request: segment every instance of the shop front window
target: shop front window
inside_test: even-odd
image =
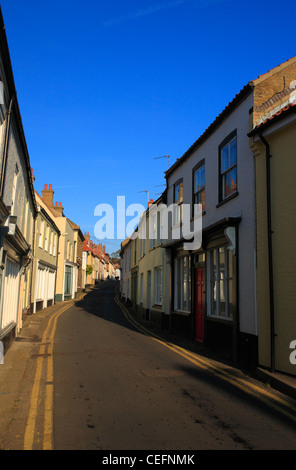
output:
[[[225,247],[219,247],[209,251],[209,264],[208,268],[209,272],[209,281],[208,316],[215,316],[229,319],[233,318],[233,261],[234,263],[232,251],[230,251]]]
[[[175,310],[190,311],[190,304],[191,300],[190,291],[191,293],[190,284],[190,256],[184,256],[182,257],[178,257],[175,261],[175,268],[174,272],[175,278]]]

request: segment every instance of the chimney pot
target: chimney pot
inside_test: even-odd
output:
[[[62,205],[61,201],[59,204],[60,208]]]
[[[45,184],[44,187],[44,189],[47,189],[47,184]]]
[[[49,187],[50,191],[52,188],[52,184],[50,184]]]

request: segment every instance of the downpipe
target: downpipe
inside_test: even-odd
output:
[[[263,143],[265,147],[266,151],[266,186],[267,194],[266,192],[267,200],[267,220],[268,242],[268,250],[269,272],[269,288],[270,310],[270,350],[271,372],[274,372],[275,368],[275,332],[274,309],[274,290],[273,267],[273,260],[272,239],[271,216],[271,189],[270,166],[270,145],[263,136],[261,131],[259,133],[259,137]]]

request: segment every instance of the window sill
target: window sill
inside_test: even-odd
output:
[[[180,310],[175,310],[171,312],[174,314],[182,315],[186,316],[190,316],[191,314],[191,312],[190,311]]]
[[[240,193],[236,192],[232,194],[220,202],[216,205],[217,208],[221,206],[225,203],[226,203],[239,195],[239,194]]]
[[[160,304],[156,304],[152,305],[152,308],[155,309],[161,310],[162,309],[162,305]]]
[[[206,319],[212,321],[216,321],[224,323],[233,323],[233,318],[220,316],[216,315],[208,315],[207,314]]]

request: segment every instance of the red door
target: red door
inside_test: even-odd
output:
[[[204,268],[197,268],[195,271],[195,340],[199,342],[203,342],[204,334]]]

